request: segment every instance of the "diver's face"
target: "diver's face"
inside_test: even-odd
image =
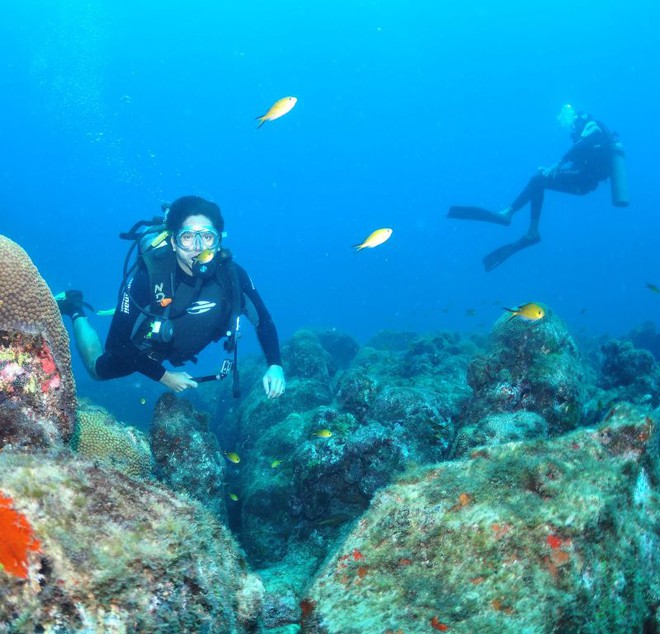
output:
[[[203,250],[208,249],[218,250],[219,244],[219,232],[214,228],[211,220],[205,215],[198,214],[186,217],[176,235],[170,238],[172,247],[176,255],[177,261],[181,269],[188,275],[193,275],[192,268],[193,261]],[[215,241],[211,244],[213,237],[211,234],[215,235]]]

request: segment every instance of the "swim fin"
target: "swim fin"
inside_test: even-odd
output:
[[[536,244],[541,241],[540,237],[534,238],[529,238],[526,236],[515,242],[503,246],[493,251],[485,256],[482,261],[486,272],[489,272],[501,264],[514,254],[523,249]]]
[[[490,211],[481,207],[461,206],[451,206],[447,215],[448,218],[454,218],[458,219],[482,221],[489,222],[506,226],[510,224],[510,219],[497,212]]]

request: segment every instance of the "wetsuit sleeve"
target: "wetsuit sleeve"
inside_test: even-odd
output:
[[[127,375],[137,371],[155,381],[159,381],[166,371],[163,365],[138,349],[131,340],[131,336],[138,318],[141,314],[137,305],[145,306],[149,304],[149,297],[148,276],[146,270],[140,269],[129,282],[130,293],[124,292],[116,309],[106,342],[105,353],[96,361],[96,372],[100,379],[108,379]]]
[[[267,361],[268,365],[282,365],[278,334],[271,316],[248,274],[242,267],[236,265],[240,289],[243,295],[242,308],[242,314],[246,315],[255,328],[257,336]]]

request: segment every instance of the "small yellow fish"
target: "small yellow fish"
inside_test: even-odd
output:
[[[205,264],[211,261],[215,256],[216,252],[212,249],[205,249],[198,254],[198,255],[193,259],[202,264]]]
[[[226,452],[225,450],[224,454],[227,459],[233,463],[236,464],[240,463],[240,456],[235,452]]]
[[[233,493],[229,493],[229,497],[231,500],[235,502],[238,501],[239,498],[237,494]]]
[[[258,126],[260,128],[265,121],[272,121],[281,117],[290,112],[297,103],[297,97],[288,96],[276,101],[264,115],[256,118],[260,122]]]
[[[314,431],[314,435],[315,437],[324,438],[329,438],[332,436],[332,432],[328,429],[322,429]]]
[[[359,251],[365,248],[373,248],[382,244],[388,240],[392,234],[392,228],[381,228],[372,233],[360,244],[353,245],[356,251]]]
[[[504,307],[504,310],[509,311],[511,314],[509,321],[517,316],[525,320],[534,321],[541,319],[545,316],[545,310],[539,305],[535,303],[526,303],[514,309]]]
[[[648,289],[652,292],[658,294],[660,294],[660,288],[656,285],[652,283],[647,282],[645,285],[647,289]]]
[[[271,468],[276,468],[281,465],[282,461],[283,460],[278,459],[274,459],[271,464]]]
[[[144,398],[140,398],[140,403],[141,405],[145,405],[147,401],[146,402],[146,398],[142,397]]]

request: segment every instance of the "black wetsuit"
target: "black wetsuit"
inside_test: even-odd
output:
[[[525,188],[511,204],[512,211],[516,212],[529,202],[531,203],[531,214],[533,219],[538,219],[543,203],[545,189],[577,195],[583,195],[595,190],[599,183],[610,176],[611,142],[612,137],[603,124],[590,118],[585,120],[579,120],[580,130],[574,127],[573,136],[574,144],[554,169],[545,174],[540,172],[532,177]]]
[[[228,323],[230,312],[221,300],[223,296],[221,287],[214,278],[204,282],[199,290],[194,289],[196,280],[176,266],[174,307],[178,297],[188,297],[190,302],[179,308],[177,317],[173,311],[174,336],[170,345],[159,349],[145,345],[142,350],[133,332],[143,313],[137,308],[149,306],[152,300],[149,290],[149,278],[146,268],[140,268],[129,283],[130,294],[125,291],[115,313],[106,342],[106,350],[96,361],[95,370],[99,379],[110,379],[128,375],[137,371],[157,381],[161,379],[166,370],[161,361],[168,360],[177,366],[193,358],[209,343],[225,335],[227,330],[234,326]],[[246,271],[235,263],[241,294],[241,311],[255,327],[258,338],[269,365],[282,365],[278,336],[270,314]]]

